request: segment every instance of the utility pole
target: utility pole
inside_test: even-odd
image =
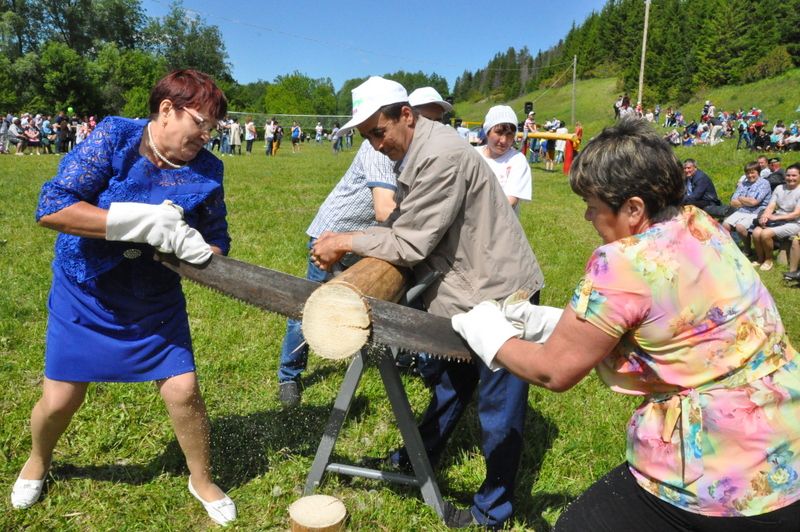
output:
[[[649,21],[649,11],[651,0],[645,0],[645,10],[644,25],[642,47],[640,69],[638,95],[637,104],[641,106],[643,95],[643,88],[644,74],[647,38]]]
[[[573,65],[572,88],[572,104],[571,119],[571,123],[574,128],[575,120],[576,93],[576,73],[577,59],[577,55],[574,55],[573,60]]]

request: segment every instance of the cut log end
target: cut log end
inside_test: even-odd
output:
[[[370,324],[369,309],[360,294],[345,284],[331,282],[321,286],[306,301],[303,313],[302,330],[310,348],[318,355],[326,359],[339,360],[352,356],[367,343],[370,333]]]
[[[344,524],[346,516],[346,510],[344,504],[337,498],[326,495],[311,495],[297,499],[289,508],[289,514],[292,532],[336,532],[344,530]]]

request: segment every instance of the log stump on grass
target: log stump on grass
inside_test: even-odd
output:
[[[311,495],[300,498],[289,507],[289,515],[291,526],[291,532],[336,532],[343,531],[346,515],[345,505],[337,498],[326,495]]]

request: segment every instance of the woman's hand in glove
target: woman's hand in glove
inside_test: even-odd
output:
[[[162,253],[174,253],[177,258],[196,264],[204,263],[212,254],[211,248],[196,229],[190,227],[183,219],[183,208],[167,200],[157,205],[128,202],[115,202],[110,205],[106,220],[106,240],[148,243]]]
[[[539,343],[544,343],[552,333],[561,317],[563,309],[553,307],[530,304],[528,294],[522,290],[508,297],[503,303],[502,308],[503,314],[512,324],[520,329],[522,339]]]
[[[506,319],[499,305],[494,301],[489,300],[481,303],[468,312],[454,315],[451,319],[452,328],[464,338],[470,347],[493,372],[501,368],[500,364],[494,363],[494,358],[502,345],[511,338],[520,336],[520,331]]]
[[[169,243],[178,224],[183,221],[183,209],[166,199],[163,203],[157,205],[129,202],[113,202],[109,207],[106,220],[106,240],[146,243],[165,253],[170,253],[174,251],[169,247]]]

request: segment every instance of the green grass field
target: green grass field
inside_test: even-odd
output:
[[[34,225],[33,214],[41,184],[56,172],[57,156],[0,157],[3,207],[0,211],[0,388],[0,493],[0,530],[194,530],[214,526],[187,491],[185,466],[160,399],[151,384],[103,384],[91,386],[85,403],[57,448],[46,498],[28,511],[12,511],[7,495],[29,449],[28,415],[40,392],[47,299],[54,233]],[[288,414],[278,405],[276,372],[285,319],[244,305],[198,286],[185,284],[199,374],[211,418],[213,461],[218,482],[236,500],[240,517],[234,528],[245,530],[279,530],[288,528],[287,507],[299,496],[346,366],[311,357],[302,407]],[[593,374],[566,394],[553,394],[536,388],[530,391],[525,450],[518,477],[517,512],[512,525],[519,530],[547,530],[567,502],[624,459],[624,426],[636,400],[609,392]],[[285,146],[273,160],[263,157],[258,144],[252,157],[224,157],[233,257],[297,275],[305,274],[305,230],[324,197],[347,168],[355,150],[334,157],[328,145],[306,145],[298,155]],[[563,173],[548,173],[534,166],[534,202],[523,206],[521,220],[546,275],[543,303],[563,307],[581,276],[586,259],[601,241],[583,218],[583,202],[572,194]],[[349,511],[348,528],[354,530],[445,530],[415,489],[328,475],[318,491],[341,498]],[[356,461],[365,456],[381,456],[401,442],[377,370],[368,370],[334,455],[338,461]],[[476,416],[471,411],[463,420],[437,473],[441,490],[446,497],[466,504],[484,476]],[[679,157],[693,156],[715,180],[722,196],[728,196],[749,154],[734,151],[734,142],[680,151]],[[800,345],[800,289],[785,286],[777,269],[761,274],[779,305],[794,345]],[[429,394],[417,378],[403,377],[414,410],[421,413]],[[615,90],[611,81],[586,82],[604,103]],[[589,135],[598,132],[604,120],[601,111],[586,121]],[[784,160],[800,160],[800,153]]]

